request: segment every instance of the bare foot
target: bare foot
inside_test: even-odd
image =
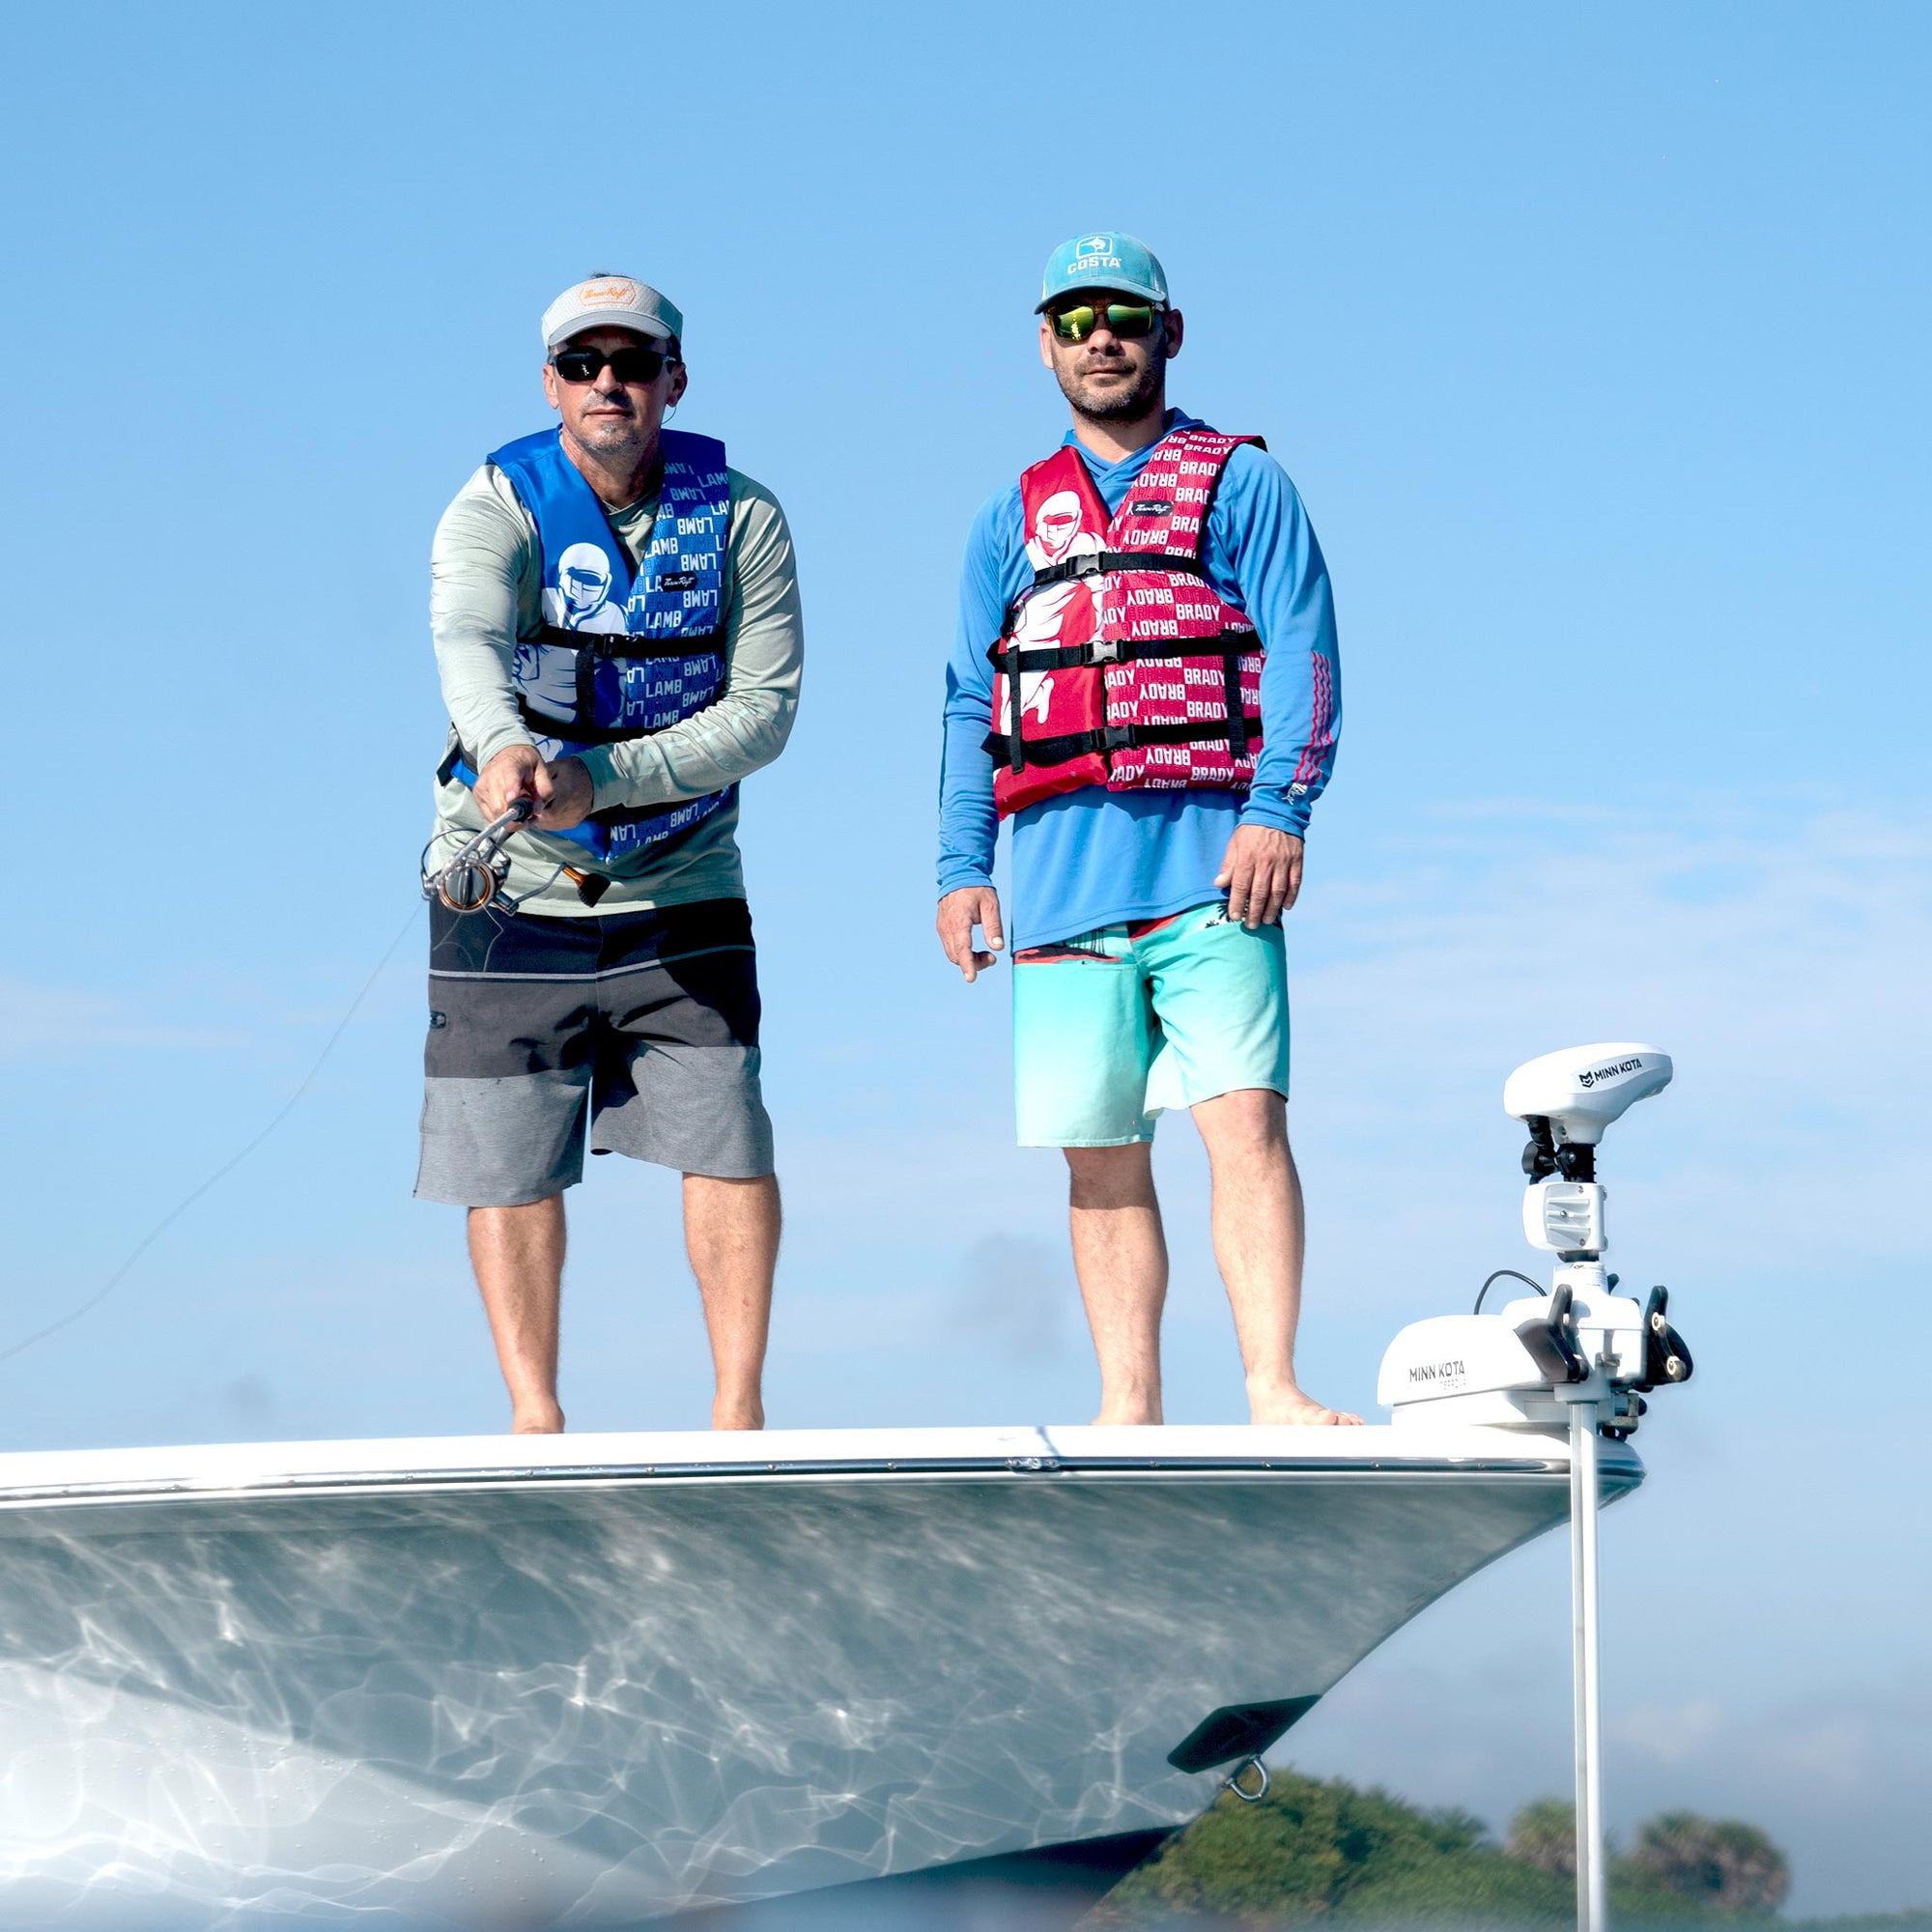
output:
[[[512,1433],[537,1435],[564,1433],[565,1419],[560,1407],[553,1403],[546,1406],[533,1406],[526,1410],[513,1410]]]
[[[761,1400],[755,1396],[728,1401],[721,1395],[714,1400],[711,1421],[713,1431],[761,1431],[766,1424]]]
[[[1364,1426],[1362,1417],[1351,1412],[1334,1410],[1314,1401],[1292,1384],[1264,1392],[1250,1390],[1251,1422],[1256,1425],[1326,1426]]]
[[[1102,1411],[1094,1418],[1093,1426],[1162,1426],[1163,1419],[1159,1405],[1124,1404],[1117,1406],[1103,1406]]]

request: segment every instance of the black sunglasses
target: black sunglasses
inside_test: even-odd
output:
[[[676,359],[659,349],[629,345],[609,353],[595,347],[560,350],[553,355],[550,362],[563,381],[576,384],[593,383],[605,367],[610,366],[618,383],[625,384],[645,384],[655,381],[668,361]]]
[[[1141,339],[1151,333],[1156,319],[1166,311],[1152,303],[1110,303],[1103,308],[1088,303],[1049,309],[1048,318],[1057,340],[1073,344],[1083,342],[1102,324],[1116,336],[1124,339]]]

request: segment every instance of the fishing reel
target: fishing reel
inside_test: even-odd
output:
[[[536,809],[529,799],[518,799],[482,830],[466,840],[446,863],[432,871],[427,863],[427,849],[421,873],[423,898],[439,902],[453,914],[473,914],[500,902],[506,911],[517,909],[505,891],[511,862],[503,846],[511,833],[533,817]]]

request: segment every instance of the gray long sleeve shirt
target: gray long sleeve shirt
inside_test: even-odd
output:
[[[596,808],[670,805],[733,785],[782,752],[795,714],[803,657],[802,621],[792,546],[782,509],[765,487],[732,469],[724,596],[725,683],[717,702],[659,733],[581,753],[594,783]],[[454,732],[479,768],[506,745],[535,742],[518,711],[512,670],[516,639],[540,629],[541,554],[534,522],[502,473],[487,462],[463,487],[439,523],[432,551],[431,623],[442,689]],[[596,912],[634,910],[744,895],[734,798],[703,819],[667,851],[597,866],[613,878]],[[582,845],[527,831],[509,839],[510,893],[543,915],[577,916],[591,913],[559,868],[586,861]],[[468,786],[454,781],[437,787],[437,850],[445,853],[485,822]],[[655,494],[609,515],[636,563],[650,535],[658,505]]]

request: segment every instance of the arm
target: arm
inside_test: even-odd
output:
[[[998,900],[991,880],[998,828],[993,792],[993,760],[982,745],[991,724],[993,671],[985,651],[1000,634],[1005,611],[1001,531],[1009,506],[1003,494],[981,508],[969,536],[962,572],[955,635],[948,665],[944,706],[940,791],[939,911],[936,925],[944,951],[969,982],[992,963],[1004,943]],[[985,948],[973,947],[974,924],[983,927]]]
[[[730,583],[724,615],[726,677],[718,701],[650,737],[587,750],[580,755],[595,793],[585,810],[667,804],[724,789],[776,759],[784,747],[795,716],[803,658],[802,617],[792,544],[782,510],[768,491],[749,479],[735,478],[731,542]]]
[[[1228,548],[1241,603],[1260,632],[1265,650],[1261,694],[1264,744],[1242,820],[1300,836],[1306,831],[1312,807],[1331,775],[1340,725],[1339,660],[1332,594],[1324,560],[1300,497],[1283,469],[1263,452],[1244,445],[1231,461],[1213,516],[1229,515]]]
[[[1001,632],[1005,611],[1000,532],[1008,519],[1009,491],[983,505],[970,531],[962,569],[955,634],[948,664],[942,723],[938,933],[944,951],[969,982],[992,964],[1004,942],[999,903],[991,880],[999,823],[994,802],[992,758],[982,743],[990,727],[994,676],[985,651]],[[984,948],[974,946],[974,926],[983,928]]]
[[[1271,923],[1293,904],[1300,889],[1304,839],[1311,809],[1331,773],[1340,722],[1340,676],[1332,596],[1324,560],[1298,495],[1284,470],[1264,453],[1248,445],[1232,458],[1211,516],[1236,587],[1266,648],[1260,691],[1264,741],[1251,792],[1216,882],[1229,890],[1231,915],[1252,924]]]
[[[461,743],[479,772],[478,804],[486,816],[494,816],[519,795],[548,802],[551,782],[518,709],[512,673],[522,590],[526,575],[534,597],[535,531],[502,479],[486,463],[465,485],[438,524],[431,557],[431,625],[444,701]]]

